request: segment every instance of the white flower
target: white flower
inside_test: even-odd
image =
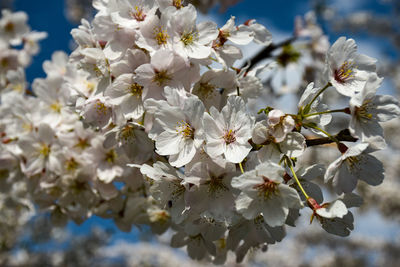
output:
[[[268,113],[268,119],[258,122],[255,126],[253,130],[252,136],[252,140],[257,144],[262,144],[266,142],[270,142],[270,141],[278,143],[284,141],[288,133],[289,133],[294,129],[295,125],[295,121],[291,116],[286,114],[280,110],[274,109]]]
[[[295,124],[294,120],[291,116],[287,115],[281,111],[276,109],[275,109],[271,111],[270,111],[268,115],[267,121],[269,129],[269,133],[274,137],[276,142],[280,142],[284,140],[287,134],[293,130],[295,126]]]
[[[231,179],[236,173],[236,168],[234,164],[225,161],[223,159],[214,161],[210,160],[196,163],[187,171],[185,171],[186,181],[196,184],[187,194],[187,203],[190,207],[190,210],[202,216],[208,216],[219,222],[231,221],[236,214],[234,204],[234,193],[236,190],[231,187]]]
[[[232,16],[231,17],[221,29],[220,27],[220,32],[218,37],[219,39],[219,43],[223,45],[227,40],[239,45],[244,45],[248,44],[253,40],[254,36],[253,30],[248,28],[249,27],[236,27],[235,24],[235,18],[236,17]]]
[[[311,218],[311,223],[315,215],[319,221],[323,229],[329,233],[340,236],[347,236],[350,234],[350,230],[353,230],[353,221],[354,219],[352,214],[347,208],[345,204],[349,203],[350,201],[346,200],[346,194],[343,200],[338,199],[330,203],[325,203],[320,205],[312,198],[308,198],[307,202],[309,206],[313,211],[313,214]],[[348,205],[349,209],[353,205]]]
[[[103,143],[101,139],[92,141],[92,147],[88,149],[88,156],[92,163],[95,168],[97,176],[99,180],[105,183],[110,183],[116,178],[122,176],[124,169],[120,166],[124,166],[126,163],[125,157],[114,148],[107,149],[103,147]]]
[[[126,119],[134,119],[136,120],[142,117],[144,110],[142,98],[143,90],[143,86],[134,81],[134,74],[130,74],[126,73],[128,74],[123,74],[117,77],[110,86],[105,89],[104,95],[110,97],[110,103],[114,105],[118,105],[122,113]]]
[[[2,17],[0,20],[0,36],[11,43],[13,45],[20,45],[22,42],[22,36],[30,31],[29,27],[26,23],[28,18],[27,14],[24,12],[20,12],[12,13],[8,10],[4,9],[6,10],[2,10]]]
[[[339,218],[343,218],[343,216],[347,214],[348,211],[344,203],[340,200],[335,200],[334,202],[330,203],[323,204],[321,207],[316,210],[316,214],[324,218],[328,218],[330,219],[338,217]]]
[[[232,179],[232,186],[241,190],[242,191],[235,202],[237,211],[243,215],[247,219],[253,219],[262,214],[267,224],[273,227],[280,226],[284,224],[289,212],[289,208],[294,208],[298,209],[302,207],[302,204],[299,196],[296,190],[283,183],[284,182],[283,177],[285,172],[283,168],[275,163],[266,162],[256,167],[256,169],[245,173]]]
[[[6,75],[6,77],[8,81],[8,83],[6,87],[1,93],[7,92],[8,91],[12,91],[16,92],[20,94],[24,94],[27,89],[28,85],[26,81],[24,69],[20,67],[16,70],[9,70]]]
[[[47,75],[47,79],[63,79],[63,77],[66,73],[67,70],[68,56],[65,52],[59,51],[52,53],[52,59],[51,61],[47,60],[43,62],[43,68]]]
[[[185,58],[205,59],[210,56],[212,48],[211,45],[218,35],[217,25],[213,22],[203,22],[197,25],[196,24],[197,12],[193,5],[190,5],[168,13],[171,30],[169,31],[173,40],[172,49]]]
[[[217,109],[213,107],[209,109],[210,114],[206,113],[204,115],[204,124],[206,140],[205,151],[212,157],[216,157],[223,154],[228,161],[235,163],[241,162],[248,154],[252,148],[248,141],[251,137],[251,133],[254,123],[254,119],[247,114],[244,101],[240,97],[232,96],[228,98],[227,105],[222,109],[221,113],[217,111]]]
[[[138,37],[135,43],[139,47],[147,50],[152,55],[158,51],[164,49],[171,49],[172,44],[171,35],[169,25],[169,18],[166,13],[162,13],[160,18],[156,15],[151,16],[148,20],[140,29]]]
[[[169,165],[169,164],[158,161],[151,166],[144,164],[141,166],[140,170],[142,174],[154,180],[154,184],[151,186],[150,191],[153,196],[163,207],[169,211],[172,219],[176,223],[180,223],[187,217],[185,200],[188,190],[188,186],[184,180],[184,175]]]
[[[198,96],[203,102],[207,110],[212,106],[218,109],[220,109],[222,98],[223,97],[220,92],[220,88],[226,91],[231,91],[237,88],[237,84],[236,73],[232,71],[218,70],[213,69],[203,73],[199,81],[194,84],[192,91],[192,93]]]
[[[115,128],[105,134],[106,138],[103,144],[104,148],[108,149],[114,147],[115,145],[123,151],[129,158],[131,162],[139,163],[140,164],[149,160],[153,154],[154,146],[152,142],[144,131],[144,127],[136,123],[130,122]]]
[[[204,112],[204,104],[196,97],[188,97],[185,103],[183,109],[175,106],[162,106],[161,110],[155,113],[156,122],[162,127],[163,131],[154,139],[156,143],[157,153],[161,155],[170,155],[169,160],[172,166],[180,167],[190,162],[191,161],[202,144],[204,139],[204,133],[202,120]]]
[[[101,127],[106,126],[109,122],[113,114],[112,106],[110,104],[107,98],[100,96],[96,96],[98,97],[94,97],[87,99],[83,105],[83,109],[80,114],[84,119],[85,122],[91,124]]]
[[[219,34],[217,38],[213,43],[213,52],[217,59],[224,67],[226,69],[233,65],[236,60],[242,58],[242,53],[240,49],[235,46],[226,43],[227,41],[231,41],[235,44],[241,45],[245,45],[251,42],[253,39],[254,32],[247,27],[235,27],[235,18],[236,17],[232,16],[223,27],[219,29]]]
[[[272,34],[261,24],[257,23],[255,19],[251,19],[247,21],[244,24],[239,26],[239,29],[249,27],[247,28],[254,32],[254,42],[266,46],[270,45],[272,41]]]
[[[22,150],[26,161],[23,165],[23,171],[26,175],[31,176],[41,173],[52,172],[58,174],[61,170],[61,164],[57,155],[60,151],[60,147],[58,143],[53,129],[46,124],[40,124],[36,131],[33,132],[29,135],[25,136],[18,141],[18,145]]]
[[[397,117],[400,115],[400,109],[398,100],[391,96],[387,95],[375,95],[382,82],[383,78],[378,78],[376,74],[371,74],[366,84],[360,93],[351,98],[350,103],[351,118],[349,128],[351,134],[356,137],[361,138],[361,141],[370,143],[372,145],[378,148],[385,148],[385,141],[383,138],[383,130],[379,123],[382,122],[388,121]]]
[[[137,29],[141,27],[145,24],[150,20],[156,16],[155,14],[157,10],[157,6],[154,6],[154,1],[150,0],[125,0],[121,1],[118,1],[118,11],[112,12],[110,16],[113,22],[119,25],[120,27],[132,29]]]
[[[143,91],[144,98],[164,99],[162,95],[165,86],[170,86],[176,88],[183,86],[189,91],[192,82],[198,78],[189,75],[189,70],[183,58],[168,50],[158,50],[151,58],[151,63],[139,66],[136,70],[136,80],[140,85],[144,86]]]
[[[264,65],[261,65],[253,68],[249,71],[246,67],[242,68],[237,75],[237,85],[230,90],[228,87],[225,91],[230,95],[237,94],[237,90],[239,90],[241,96],[246,103],[251,99],[255,99],[259,98],[262,94],[263,85],[259,75],[265,72],[271,71],[276,66],[275,62],[271,62]]]
[[[362,180],[371,185],[378,185],[383,182],[384,174],[383,164],[373,156],[369,154],[367,149],[369,145],[366,143],[360,143],[347,149],[339,158],[329,165],[324,178],[326,182],[333,178],[333,185],[337,193],[349,193],[354,190],[357,184],[358,180]]]
[[[39,41],[48,37],[46,32],[38,32],[34,31],[28,33],[23,36],[24,43],[24,47],[23,52],[29,55],[33,55],[37,54],[40,50],[40,48],[38,42]]]
[[[235,251],[237,258],[237,262],[241,262],[245,256],[248,250],[261,246],[266,249],[266,244],[273,244],[280,241],[284,238],[286,233],[284,227],[280,226],[276,227],[272,227],[267,224],[265,219],[261,215],[252,220],[244,220],[243,218],[240,220],[230,228],[228,237],[226,243],[227,246],[230,250]]]
[[[330,48],[327,54],[324,74],[328,82],[330,82],[337,90],[341,94],[350,97],[362,90],[368,78],[368,73],[375,72],[376,66],[376,60],[365,55],[357,53],[357,45],[353,39],[347,39],[344,37],[340,37]]]

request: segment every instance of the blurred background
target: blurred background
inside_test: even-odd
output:
[[[234,263],[234,257],[228,260],[225,266],[400,266],[400,137],[400,121],[397,119],[384,124],[386,138],[390,146],[378,155],[385,165],[387,177],[379,187],[368,187],[361,183],[356,191],[364,197],[364,206],[355,212],[355,229],[349,237],[337,238],[321,231],[316,222],[309,226],[307,212],[299,219],[295,228],[288,227],[287,231],[288,237],[278,244],[269,247],[267,252],[255,251],[249,254],[243,263],[239,264]],[[378,75],[386,78],[378,94],[390,94],[399,98],[400,88],[400,66],[399,62],[400,42],[400,0],[334,0],[330,1],[320,0],[255,1],[247,0],[192,0],[203,13],[198,20],[213,20],[221,27],[233,14],[238,24],[254,18],[272,32],[274,44],[293,38],[296,17],[314,17],[331,44],[339,37],[343,35],[356,40],[359,47],[359,52],[378,59]],[[5,262],[11,266],[206,266],[208,263],[194,262],[188,259],[184,251],[171,249],[168,245],[168,233],[160,237],[152,235],[150,229],[134,227],[130,233],[121,232],[112,221],[94,217],[78,225],[72,221],[63,229],[52,227],[48,215],[42,214],[31,218],[24,224],[15,226],[7,242],[0,247],[0,265]],[[70,53],[75,47],[69,32],[79,25],[81,18],[91,19],[95,11],[91,5],[91,0],[0,0],[0,9],[6,8],[15,11],[25,11],[29,17],[28,23],[33,30],[48,32],[48,38],[40,42],[41,50],[26,71],[27,79],[31,84],[34,78],[45,77],[42,67],[43,60],[49,60],[53,52],[60,50]],[[262,48],[256,47],[244,51],[245,58],[252,59]],[[314,161],[319,149],[313,149],[308,156],[310,161]],[[294,89],[291,100],[295,101],[299,94]],[[327,155],[322,161],[331,162],[332,158]]]

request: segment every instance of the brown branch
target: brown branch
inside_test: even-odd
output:
[[[327,137],[322,137],[324,138],[308,139],[307,138],[306,143],[307,147],[312,146],[327,144],[329,144],[335,142],[331,138]],[[359,139],[352,137],[348,129],[344,129],[334,136],[337,140],[342,141],[353,142],[355,142]]]
[[[296,39],[296,37],[292,37],[288,39],[276,44],[272,43],[259,52],[254,56],[250,59],[250,63],[248,69],[249,70],[262,60],[270,57],[272,52],[276,49],[282,47],[291,43]],[[247,62],[240,67],[242,68],[246,66]]]

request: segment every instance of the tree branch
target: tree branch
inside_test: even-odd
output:
[[[322,137],[324,138],[308,139],[307,138],[306,143],[307,147],[312,146],[327,144],[333,143],[334,142],[331,138],[327,137]],[[334,136],[337,140],[342,141],[353,142],[355,142],[359,139],[352,137],[348,129],[344,129]]]
[[[276,44],[272,43],[259,52],[254,56],[250,59],[250,64],[248,68],[248,70],[249,70],[262,60],[270,57],[272,52],[276,49],[282,47],[291,43],[296,39],[296,37],[292,37],[288,39]],[[244,63],[241,67],[241,68],[245,67],[246,63]]]

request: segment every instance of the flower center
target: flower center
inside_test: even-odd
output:
[[[355,168],[358,164],[360,160],[360,158],[355,156],[351,156],[347,158],[346,159],[346,160],[348,164],[348,165],[350,168],[351,169]]]
[[[6,58],[2,58],[0,62],[0,66],[4,68],[7,68],[8,67],[10,63],[8,58],[4,57]]]
[[[79,165],[79,164],[73,157],[71,158],[65,162],[65,167],[67,171],[72,171],[76,170]]]
[[[207,98],[211,96],[214,92],[216,87],[214,85],[207,83],[200,83],[198,90],[199,95],[200,95],[205,98]]]
[[[124,125],[126,126],[122,128],[119,134],[118,139],[122,141],[128,142],[130,140],[134,139],[135,135],[134,131],[134,127],[131,125]]]
[[[98,100],[97,100],[95,104],[95,108],[96,108],[98,114],[101,115],[106,115],[108,110],[108,109],[105,105],[105,104]]]
[[[354,73],[353,69],[354,67],[354,63],[352,62],[345,61],[341,66],[339,69],[334,71],[334,79],[339,83],[343,84],[353,77],[354,77]]]
[[[20,93],[22,93],[24,90],[24,85],[20,83],[13,85],[12,89],[17,92]]]
[[[174,180],[171,182],[171,186],[173,189],[171,193],[171,203],[168,203],[169,206],[172,207],[172,201],[175,201],[182,197],[183,194],[185,193],[186,189],[181,183],[180,185],[180,181],[176,180]]]
[[[139,99],[141,97],[143,89],[143,85],[142,87],[141,85],[137,83],[133,83],[129,88],[130,92],[133,96],[135,96]]]
[[[369,114],[369,105],[371,101],[370,100],[366,100],[361,107],[356,107],[355,109],[355,113],[357,117],[361,120],[371,120],[373,116],[370,112]]]
[[[5,26],[4,28],[5,32],[12,33],[14,31],[15,27],[13,23],[12,22],[8,22]]]
[[[174,6],[178,9],[182,8],[182,1],[180,0],[173,0],[173,6]]]
[[[105,155],[105,160],[109,163],[114,163],[117,157],[117,155],[114,149],[112,149],[108,151]]]
[[[217,193],[221,191],[229,191],[229,189],[223,182],[223,176],[211,176],[210,179],[204,184],[208,186],[207,191],[207,192],[212,194]]]
[[[83,138],[78,138],[78,142],[77,143],[74,147],[77,147],[83,150],[88,147],[90,146],[87,139]]]
[[[182,34],[181,39],[182,43],[186,46],[191,45],[193,44],[196,36],[195,37],[195,33],[191,32],[187,33]]]
[[[135,6],[133,10],[130,13],[132,17],[138,21],[144,21],[146,17],[146,15],[143,11],[143,8],[141,7]]]
[[[190,138],[193,139],[194,137],[194,130],[189,123],[185,121],[180,121],[182,122],[177,122],[178,125],[176,131],[178,132],[176,133],[182,134],[182,136],[186,138]]]
[[[46,144],[41,144],[41,146],[39,152],[42,156],[47,157],[48,157],[48,156],[50,152],[51,151],[50,146],[49,146]]]
[[[159,86],[163,86],[167,81],[171,80],[171,78],[168,74],[167,70],[162,70],[164,71],[155,71],[155,75],[153,79],[153,83],[154,82]]]
[[[278,191],[278,183],[275,182],[264,176],[262,176],[264,182],[260,184],[254,186],[253,188],[258,190],[259,194],[259,196],[263,196],[265,200],[266,199],[270,198],[272,195],[276,195]]]
[[[229,131],[226,131],[224,137],[223,135],[224,140],[228,145],[236,141],[235,133],[236,132],[230,129]]]
[[[230,32],[228,31],[219,30],[219,34],[217,39],[214,41],[212,46],[214,49],[217,48],[221,47],[229,40],[227,39],[230,35]]]
[[[150,215],[150,221],[153,222],[157,222],[161,224],[165,224],[170,218],[170,217],[169,213],[164,210],[160,210]]]
[[[154,35],[156,40],[158,44],[158,45],[162,45],[167,44],[167,40],[169,37],[169,36],[166,31],[167,30],[163,30],[162,27],[156,27],[154,30]]]
[[[60,113],[61,111],[61,106],[59,102],[57,101],[55,102],[54,103],[50,105],[50,109],[57,113]]]

